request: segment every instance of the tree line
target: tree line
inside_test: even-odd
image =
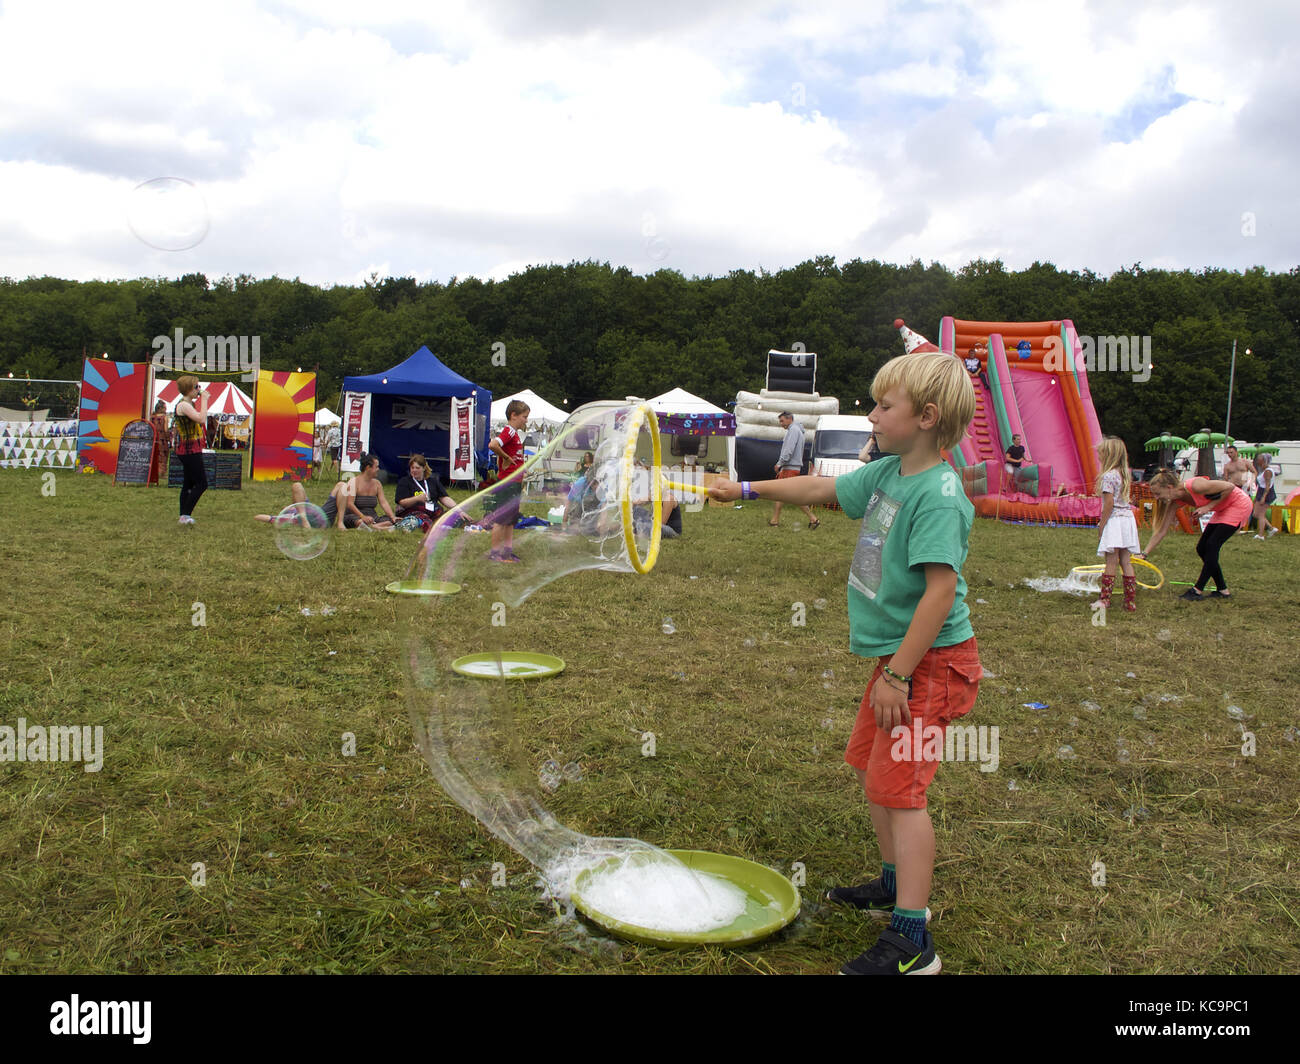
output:
[[[223,277],[74,282],[50,277],[0,280],[0,377],[79,378],[82,354],[148,362],[154,337],[181,329],[188,335],[260,336],[263,368],[316,370],[319,402],[334,406],[344,377],[388,369],[425,343],[447,366],[499,396],[527,387],[570,410],[588,399],[657,394],[678,385],[721,406],[763,385],[768,349],[816,351],[818,392],[838,397],[843,411],[870,410],[869,382],[880,365],[903,351],[892,321],[899,317],[935,341],[941,316],[997,321],[1072,319],[1081,335],[1151,337],[1153,371],[1145,383],[1126,372],[1092,372],[1089,381],[1103,431],[1124,438],[1136,462],[1144,440],[1166,429],[1182,435],[1224,425],[1233,339],[1237,341],[1232,434],[1252,441],[1300,437],[1300,342],[1300,271],[1148,270],[1137,264],[1106,277],[1040,263],[1012,272],[999,261],[976,260],[958,270],[916,261],[903,265],[821,256],[777,272],[735,270],[723,276],[691,277],[664,268],[647,276],[597,261],[532,267],[498,282],[455,278],[444,282],[373,276],[362,285],[321,287],[283,278]]]

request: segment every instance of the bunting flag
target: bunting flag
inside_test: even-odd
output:
[[[253,480],[301,480],[310,475],[313,451],[316,374],[260,370],[255,387],[252,442],[251,476]]]
[[[111,475],[115,472],[118,447],[122,430],[127,423],[145,416],[148,391],[149,364],[87,359],[83,360],[77,451],[77,466],[92,467],[99,472]]]

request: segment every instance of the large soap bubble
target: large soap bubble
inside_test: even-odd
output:
[[[687,930],[725,919],[729,910],[679,859],[640,840],[589,836],[564,826],[544,805],[543,796],[557,790],[559,763],[528,754],[527,698],[548,679],[511,680],[512,654],[565,652],[562,590],[548,585],[585,569],[624,574],[649,572],[659,550],[661,485],[658,431],[653,413],[644,404],[594,403],[575,410],[554,441],[505,482],[484,491],[439,520],[425,538],[402,584],[457,583],[466,590],[455,596],[405,596],[402,601],[410,676],[409,701],[417,743],[446,793],[544,874],[554,893],[567,899],[582,872],[624,868],[641,879],[652,869],[662,869],[665,886],[679,896]],[[465,524],[508,519],[517,506],[528,516],[550,516],[548,529],[514,531],[515,563],[496,560],[486,534],[466,531]],[[451,666],[470,654],[498,658],[499,667],[474,674]],[[684,893],[668,881],[684,876],[689,884]],[[598,702],[601,693],[594,683],[589,697]],[[564,778],[582,780],[574,771]]]
[[[287,557],[300,562],[316,558],[328,547],[330,523],[323,509],[309,502],[294,502],[284,508],[272,521],[277,548]]]
[[[143,243],[162,251],[182,251],[194,247],[206,237],[210,223],[207,205],[201,192],[193,182],[178,177],[160,177],[138,184],[130,194],[127,207],[127,220],[129,228]]]

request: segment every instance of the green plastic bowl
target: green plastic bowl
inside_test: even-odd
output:
[[[788,879],[776,871],[743,858],[706,851],[668,850],[671,855],[693,870],[711,874],[740,888],[748,897],[745,911],[730,924],[704,932],[677,932],[645,927],[615,919],[595,909],[584,900],[583,891],[593,878],[610,866],[619,864],[624,859],[615,857],[583,871],[577,877],[572,894],[575,907],[594,922],[618,937],[643,944],[669,948],[686,948],[703,945],[742,946],[763,940],[792,922],[800,911],[801,903],[799,892]]]
[[[565,661],[552,655],[518,651],[506,651],[499,653],[483,653],[464,656],[453,661],[450,666],[454,672],[466,676],[483,679],[527,680],[556,675],[565,669]]]
[[[456,583],[436,581],[398,580],[386,585],[385,589],[388,593],[429,596],[457,594],[461,589],[461,585]]]

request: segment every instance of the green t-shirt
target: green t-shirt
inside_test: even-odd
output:
[[[903,640],[926,587],[925,563],[945,563],[957,572],[957,583],[953,605],[933,646],[955,645],[973,636],[965,597],[967,588],[962,573],[974,511],[954,470],[944,462],[913,476],[901,476],[898,456],[886,456],[835,480],[838,502],[847,516],[863,520],[848,579],[848,605],[851,652],[870,658],[894,653]]]

